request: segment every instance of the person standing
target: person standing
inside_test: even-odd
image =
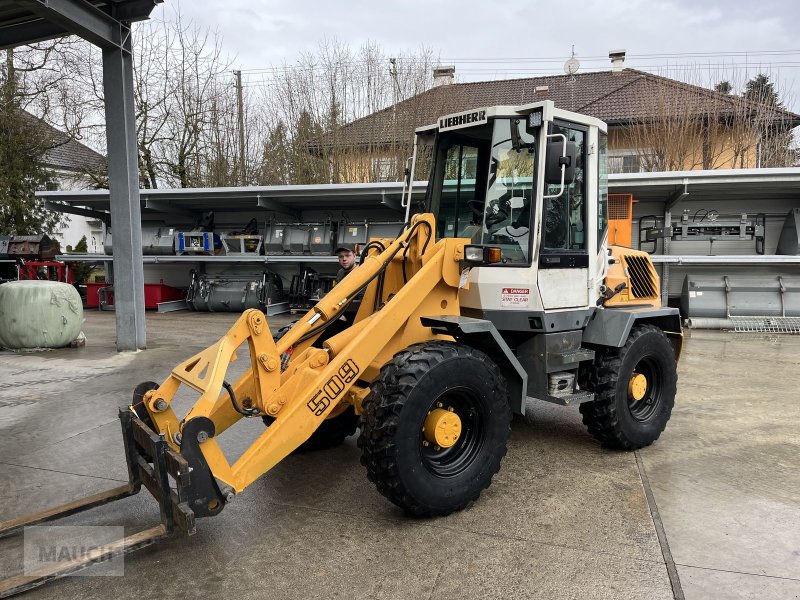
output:
[[[356,260],[355,252],[353,247],[349,245],[340,245],[335,251],[339,262],[340,268],[337,273],[336,283],[339,283],[355,268]]]

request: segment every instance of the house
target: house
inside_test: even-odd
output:
[[[794,156],[777,156],[777,150],[786,151],[792,128],[800,124],[800,116],[772,104],[754,102],[741,96],[727,94],[634,69],[624,67],[625,51],[614,51],[609,54],[612,64],[611,70],[567,75],[462,83],[454,83],[455,67],[440,67],[434,70],[434,86],[429,90],[341,127],[309,143],[308,150],[329,160],[341,180],[354,182],[398,180],[410,152],[414,128],[434,122],[441,115],[492,105],[519,105],[550,99],[558,107],[600,118],[609,125],[609,170],[613,173],[629,172],[786,166],[794,163]]]
[[[81,190],[96,187],[96,177],[105,171],[105,157],[67,134],[38,119],[29,113],[24,113],[29,118],[36,121],[36,125],[45,129],[44,133],[48,141],[48,147],[42,156],[41,163],[51,174],[50,190]],[[69,246],[74,247],[85,235],[89,253],[103,253],[102,222],[75,215],[68,215],[58,231],[53,232],[53,236],[60,244],[63,251]]]

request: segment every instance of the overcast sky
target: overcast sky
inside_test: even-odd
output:
[[[526,76],[525,70],[546,74],[560,73],[574,43],[577,58],[583,59],[582,70],[608,68],[608,50],[624,47],[630,55],[625,65],[675,76],[688,64],[699,65],[705,77],[713,81],[723,71],[729,79],[746,80],[741,65],[750,64],[747,76],[767,68],[794,97],[797,91],[796,79],[800,76],[800,42],[795,41],[800,5],[796,0],[725,1],[693,0],[488,1],[465,0],[444,2],[434,0],[313,2],[305,0],[166,0],[153,16],[177,10],[202,25],[218,29],[238,68],[257,69],[293,62],[302,51],[313,51],[321,39],[332,36],[355,47],[368,40],[377,42],[388,54],[428,46],[446,62],[455,64],[457,81],[492,79]],[[750,52],[749,56],[663,57],[648,59],[635,55],[689,53],[725,53]],[[466,60],[473,59],[532,59],[555,58],[559,60],[539,63],[503,61],[479,64]],[[754,54],[766,51],[783,51],[783,54]],[[697,68],[693,66],[691,77],[697,78]],[[739,66],[735,76],[732,63]]]

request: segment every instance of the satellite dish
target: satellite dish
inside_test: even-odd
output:
[[[564,70],[566,74],[570,75],[574,75],[578,70],[580,66],[579,60],[573,56],[565,62],[564,66]]]

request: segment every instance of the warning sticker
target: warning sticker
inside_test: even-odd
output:
[[[507,287],[502,289],[500,304],[503,307],[526,307],[529,305],[530,293],[530,288],[523,288]]]

